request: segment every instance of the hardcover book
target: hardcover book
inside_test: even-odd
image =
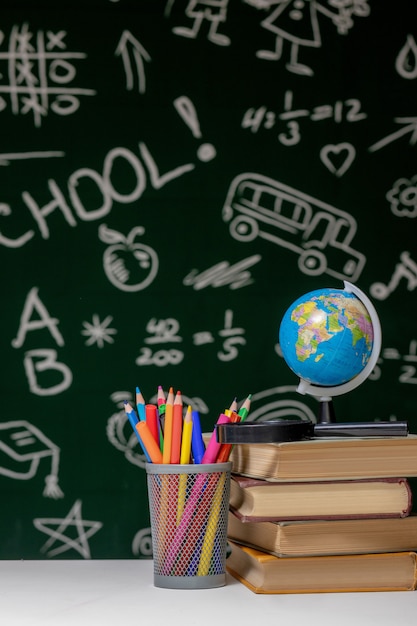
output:
[[[408,551],[417,551],[417,514],[402,518],[355,519],[345,520],[323,520],[271,522],[243,522],[229,511],[227,538],[235,542],[283,557],[314,556],[342,554],[359,554]]]
[[[415,590],[417,585],[416,566],[416,553],[410,551],[375,554],[363,554],[282,558],[245,546],[230,542],[231,553],[226,562],[228,572],[255,593],[266,594],[346,592],[405,591]]]
[[[245,521],[265,521],[315,519],[375,517],[404,517],[410,513],[412,505],[412,495],[408,481],[403,478],[395,478],[307,482],[275,482],[259,479],[254,479],[238,475],[232,475],[229,505],[235,514]]]
[[[417,435],[411,434],[404,437],[379,437],[321,438],[281,443],[243,444],[234,445],[230,455],[230,460],[233,464],[232,471],[237,474],[258,478],[273,480],[306,481],[393,477],[417,477]]]

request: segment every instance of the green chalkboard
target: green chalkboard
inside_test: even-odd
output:
[[[154,402],[158,385],[183,391],[184,400],[198,410],[205,430],[211,430],[218,415],[237,397],[239,402],[253,393],[252,416],[259,420],[283,410],[316,418],[317,400],[297,393],[298,380],[279,355],[278,328],[286,308],[302,293],[323,287],[342,288],[345,280],[358,286],[374,303],[382,325],[382,350],[374,372],[361,387],[333,401],[338,421],[407,420],[416,431],[417,333],[413,324],[417,282],[417,35],[414,2],[270,2],[266,0],[138,0],[63,2],[2,1],[0,12],[0,185],[1,348],[0,496],[1,558],[143,558],[151,554],[144,460],[123,410],[123,400],[133,400],[137,384],[148,402]]]

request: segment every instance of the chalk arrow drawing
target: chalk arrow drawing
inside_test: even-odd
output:
[[[403,118],[395,118],[394,121],[400,124],[406,124],[408,125],[382,139],[368,148],[369,152],[374,152],[380,149],[402,137],[410,133],[411,133],[410,141],[410,145],[414,145],[417,141],[417,117],[405,117]]]
[[[135,64],[138,78],[138,90],[142,95],[146,90],[146,79],[144,65],[144,61],[151,62],[151,57],[145,49],[140,43],[129,31],[125,30],[121,37],[115,53],[116,56],[121,56],[126,76],[126,88],[129,90],[133,90],[134,86],[134,74],[131,59],[132,55]]]

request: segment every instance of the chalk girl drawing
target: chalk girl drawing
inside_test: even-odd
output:
[[[279,4],[266,18],[261,21],[261,26],[275,36],[275,48],[271,50],[258,50],[256,54],[258,58],[269,60],[280,60],[283,53],[284,41],[288,41],[290,45],[290,59],[286,66],[287,70],[300,75],[311,76],[315,73],[310,67],[298,61],[299,47],[321,48],[322,44],[318,17],[320,13],[329,18],[336,27],[338,34],[346,35],[353,26],[352,15],[367,17],[371,12],[366,0],[329,0],[325,5],[314,0],[243,0],[248,4],[259,9],[267,9]]]
[[[98,231],[99,239],[110,246],[106,249],[103,256],[103,265],[106,276],[113,285],[122,291],[133,292],[143,290],[152,283],[158,272],[159,260],[155,251],[148,246],[136,240],[137,237],[143,235],[146,230],[141,226],[134,227],[127,236],[109,228],[104,224],[100,224]]]
[[[62,498],[64,494],[58,485],[58,476],[60,449],[37,428],[32,424],[22,419],[0,423],[0,474],[16,480],[30,480],[36,475],[41,459],[51,457],[51,472],[46,476],[43,496],[55,499]]]
[[[227,15],[227,7],[230,0],[189,0],[185,10],[185,16],[193,21],[192,27],[182,26],[173,27],[172,32],[177,35],[190,38],[196,38],[199,33],[202,24],[206,19],[209,24],[207,39],[216,45],[227,46],[231,43],[230,38],[226,35],[219,33],[218,30],[219,26],[226,21]],[[170,12],[167,5],[166,15]]]
[[[305,275],[318,276],[324,273],[340,279],[355,282],[359,277],[366,262],[366,256],[349,246],[357,230],[356,220],[349,214],[282,183],[262,175],[253,173],[244,173],[237,176],[231,183],[223,209],[223,220],[228,223],[231,236],[238,241],[249,242],[259,237],[298,254],[298,267]]]

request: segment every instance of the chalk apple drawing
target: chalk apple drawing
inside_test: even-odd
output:
[[[156,252],[148,246],[138,241],[137,237],[142,236],[146,230],[141,226],[136,226],[126,236],[119,232],[109,228],[104,224],[100,224],[98,231],[99,239],[110,246],[103,253],[103,265],[106,276],[113,285],[122,291],[133,292],[142,290],[152,283],[158,272],[159,262]]]

